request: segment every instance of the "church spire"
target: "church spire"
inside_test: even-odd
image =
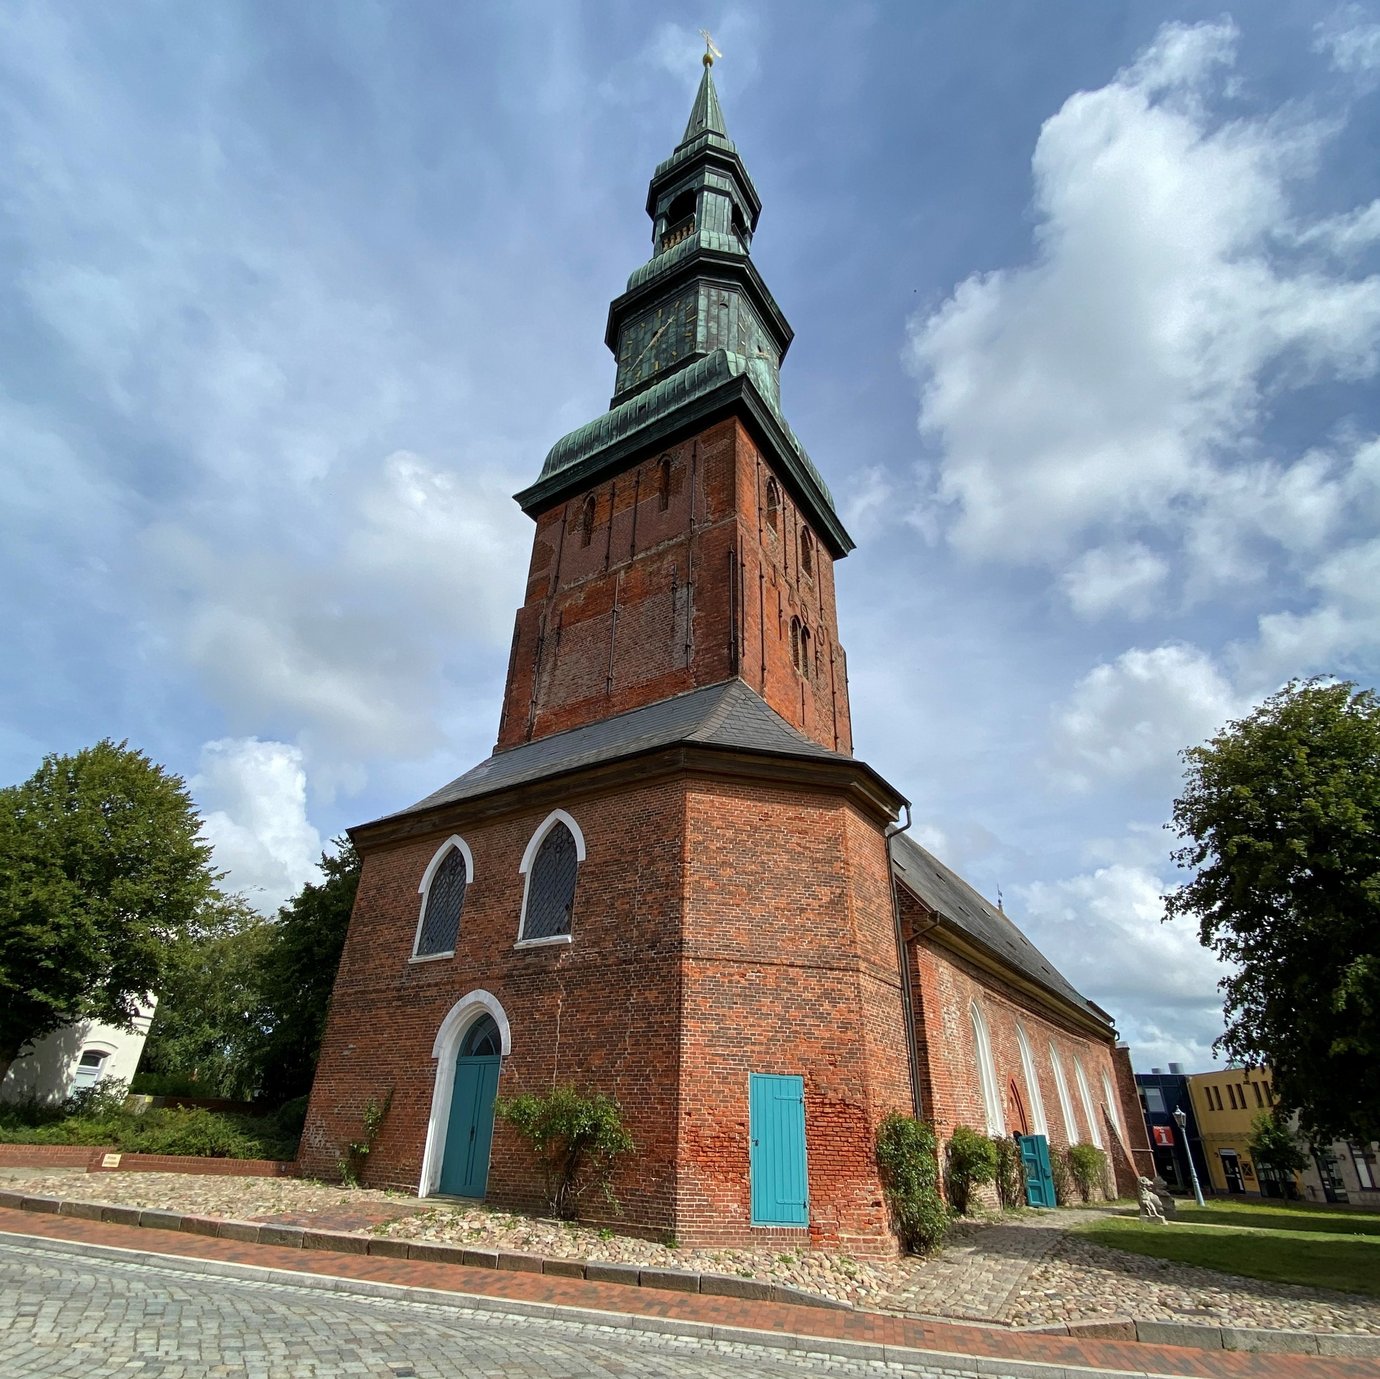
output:
[[[713,58],[706,51],[703,74],[692,111],[679,147],[683,147],[705,132],[716,134],[727,140],[727,133],[722,110],[711,73]]]

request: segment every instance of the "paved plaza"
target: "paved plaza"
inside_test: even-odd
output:
[[[616,1376],[620,1379],[737,1376],[896,1375],[896,1367],[766,1347],[429,1304],[354,1296],[287,1284],[203,1275],[175,1261],[130,1262],[55,1252],[29,1244],[0,1240],[0,1373],[9,1378],[123,1376],[153,1379],[199,1379],[203,1376],[281,1377],[415,1379],[491,1376],[539,1379]],[[906,1367],[906,1374],[963,1377],[977,1369]]]

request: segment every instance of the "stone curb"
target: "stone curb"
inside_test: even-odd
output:
[[[269,1223],[246,1222],[151,1209],[51,1198],[0,1190],[0,1207],[215,1237],[234,1242],[408,1259],[469,1267],[535,1273],[646,1288],[779,1303],[832,1310],[854,1310],[853,1305],[788,1285],[719,1274],[547,1257],[514,1251],[478,1249],[432,1242],[411,1241]]]
[[[1380,1358],[1380,1335],[1310,1332],[1290,1330],[1138,1320],[1130,1318],[1117,1318],[1091,1322],[1012,1328],[1022,1334],[1061,1335],[1087,1340],[1136,1341],[1150,1344],[1253,1353],[1298,1354],[1338,1358]]]

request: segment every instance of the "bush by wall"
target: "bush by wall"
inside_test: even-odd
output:
[[[918,1253],[929,1253],[942,1243],[950,1220],[950,1212],[939,1191],[938,1143],[932,1125],[893,1111],[882,1120],[877,1133],[877,1161],[886,1198],[896,1230],[905,1249]]]
[[[1026,1205],[1026,1175],[1019,1148],[1014,1139],[1001,1136],[993,1141],[997,1151],[996,1186],[1001,1207],[1007,1210]]]
[[[1051,1172],[1057,1205],[1066,1206],[1073,1204],[1076,1189],[1067,1158],[1067,1150],[1051,1147],[1050,1153]]]
[[[967,1126],[961,1125],[955,1127],[947,1147],[947,1181],[949,1200],[955,1211],[962,1215],[968,1214],[974,1189],[991,1183],[995,1180],[998,1164],[998,1149],[991,1139]]]
[[[619,1207],[611,1185],[616,1160],[636,1148],[631,1135],[624,1127],[617,1102],[601,1093],[583,1093],[571,1086],[556,1088],[548,1095],[530,1093],[495,1100],[495,1110],[529,1145],[541,1169],[548,1204],[553,1214],[562,1219],[574,1219],[578,1214],[580,1198],[591,1189],[598,1189],[615,1211]]]
[[[1091,1202],[1095,1190],[1105,1190],[1107,1158],[1103,1150],[1089,1143],[1080,1143],[1069,1147],[1067,1154],[1069,1172],[1083,1202]]]

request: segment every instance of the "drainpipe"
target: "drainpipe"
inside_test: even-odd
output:
[[[905,824],[890,824],[885,831],[886,850],[903,1007],[902,1014],[906,1040],[913,1114],[918,1120],[922,1115],[922,1102],[920,1088],[918,1045],[913,1006],[913,991],[908,956],[902,929],[899,892],[892,855],[892,840],[900,834],[908,831],[912,825],[911,807],[908,801],[904,803]]]

